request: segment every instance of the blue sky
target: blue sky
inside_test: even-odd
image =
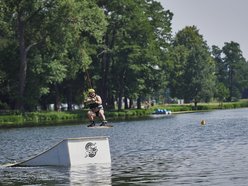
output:
[[[190,26],[194,25],[198,28],[199,32],[204,38],[209,46],[216,45],[221,48],[224,46],[224,42],[228,42],[233,41],[239,43],[244,56],[248,61],[248,19],[248,9],[248,0],[157,0],[161,3],[166,10],[168,9],[174,14],[172,22],[173,33],[177,32],[186,26]]]

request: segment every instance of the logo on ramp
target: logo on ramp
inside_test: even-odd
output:
[[[96,143],[89,142],[85,145],[86,153],[85,158],[89,157],[92,158],[95,156],[98,150],[96,144]]]

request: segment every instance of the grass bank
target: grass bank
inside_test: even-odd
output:
[[[87,123],[88,121],[86,116],[87,110],[77,110],[79,111],[65,112],[29,112],[27,113],[11,112],[0,115],[0,128],[18,127],[37,126],[42,126],[47,125],[49,126],[54,125],[58,125],[70,123]],[[188,104],[181,105],[173,104],[160,105],[156,105],[148,109],[133,109],[118,111],[114,110],[105,112],[106,118],[111,121],[116,120],[121,120],[139,118],[147,116],[151,114],[156,109],[165,109],[170,110],[174,113],[193,112],[200,111],[204,111],[218,109],[228,109],[241,108],[248,107],[248,100],[244,100],[237,102],[230,102],[221,104],[217,103],[200,103],[195,109],[194,105]]]
[[[24,113],[16,112],[10,112],[3,114],[0,115],[0,128],[23,127],[40,126],[44,126],[59,125],[71,123],[71,124],[76,123],[88,123],[87,114],[87,110],[79,110],[75,111],[71,111],[57,112],[52,111],[48,112],[28,112]],[[149,108],[148,110],[142,109],[131,109],[133,110],[111,111],[106,111],[105,114],[106,118],[111,121],[116,120],[124,120],[130,118],[137,118],[148,115],[152,112]]]

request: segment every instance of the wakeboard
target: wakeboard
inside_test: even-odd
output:
[[[87,128],[99,129],[100,128],[112,128],[114,126],[109,124],[103,126],[97,125],[90,127],[87,126]]]

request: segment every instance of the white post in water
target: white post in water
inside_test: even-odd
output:
[[[81,138],[72,138],[66,139],[62,141],[53,147],[46,151],[28,160],[14,165],[15,166],[46,166],[50,165],[59,166],[70,166],[90,164],[103,163],[111,163],[111,159],[110,152],[108,137],[83,137]]]

